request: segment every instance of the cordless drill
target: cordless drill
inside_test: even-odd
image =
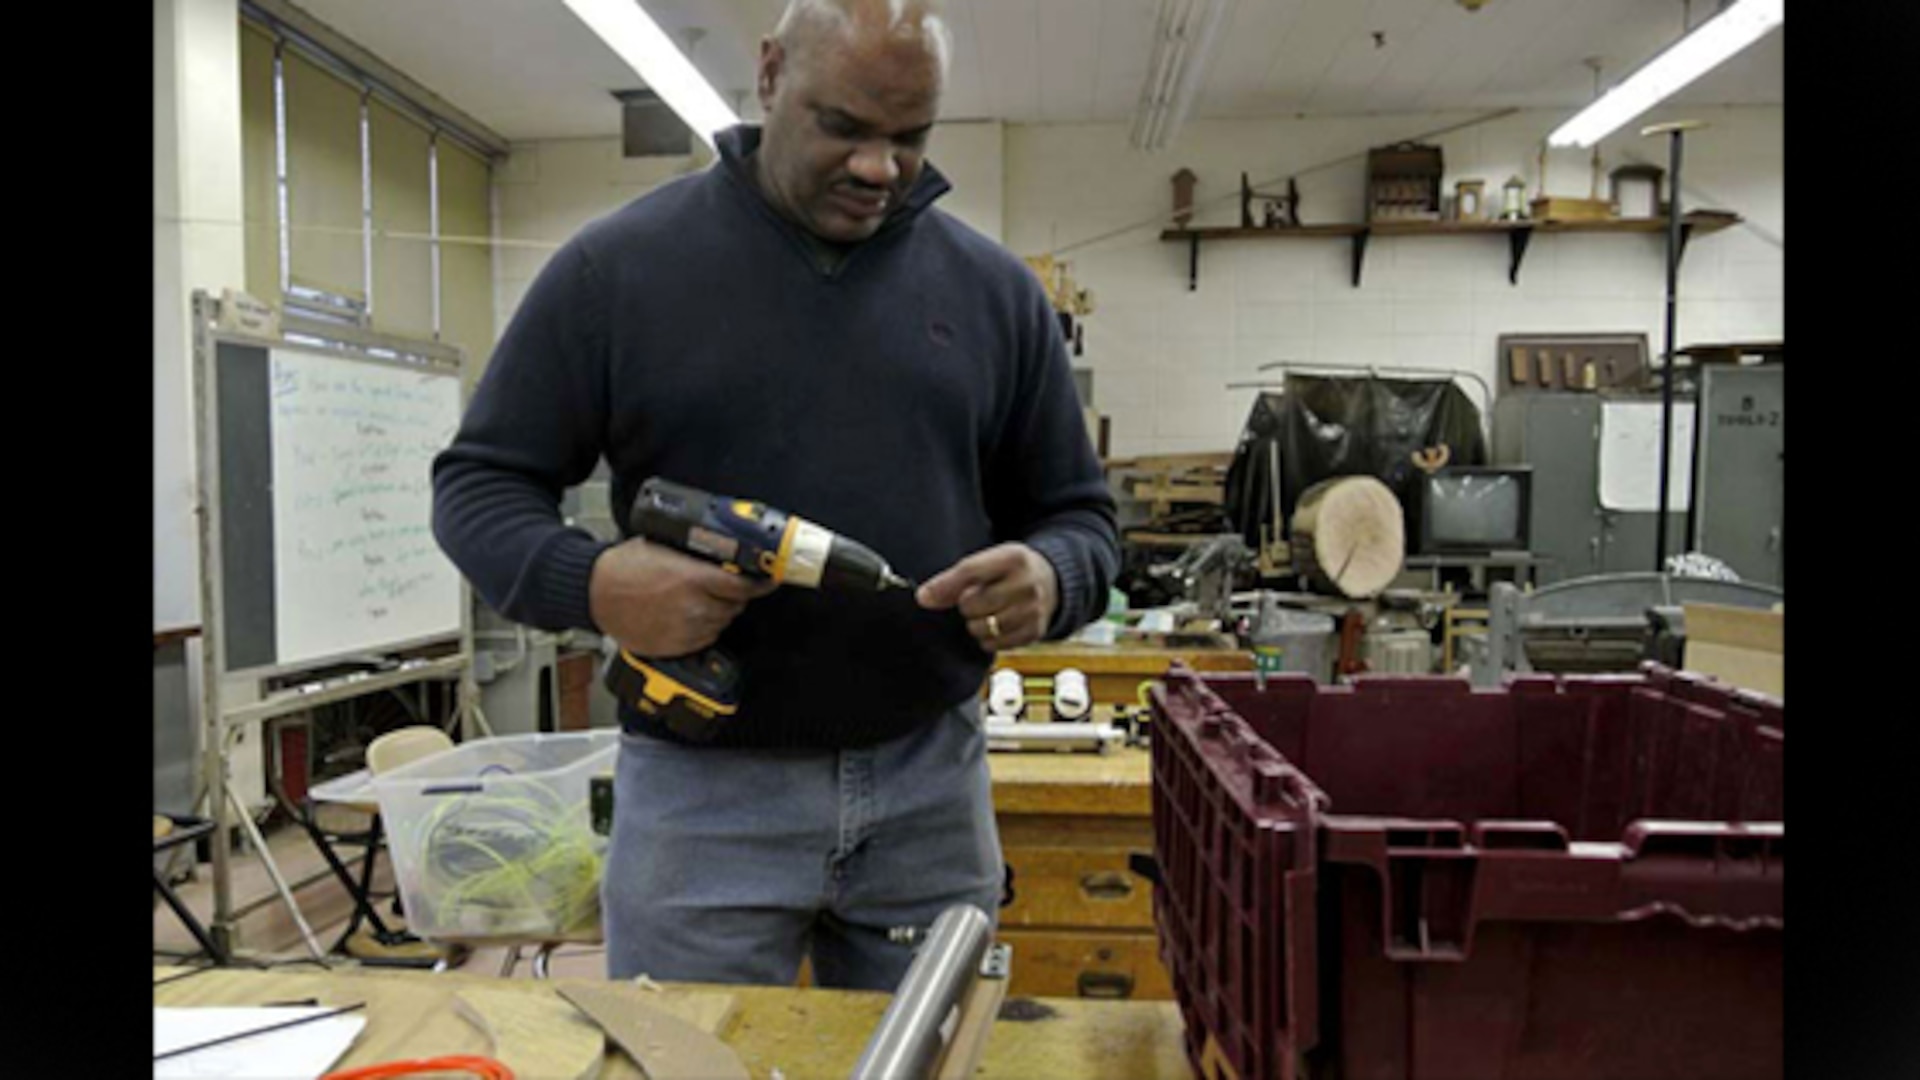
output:
[[[729,573],[803,587],[868,592],[914,587],[871,549],[806,520],[753,501],[714,495],[655,477],[643,483],[631,515],[632,531],[649,541],[716,564]],[[658,717],[677,735],[697,743],[711,740],[738,709],[742,675],[735,659],[716,646],[692,654],[669,658],[641,658],[622,648],[607,664],[604,684],[619,698],[645,714]]]

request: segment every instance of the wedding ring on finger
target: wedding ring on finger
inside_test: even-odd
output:
[[[986,618],[988,633],[990,638],[997,638],[1001,636],[1001,631],[996,615],[990,613]]]

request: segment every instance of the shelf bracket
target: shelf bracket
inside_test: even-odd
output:
[[[1358,288],[1361,283],[1365,252],[1370,236],[1370,229],[1362,228],[1353,235],[1352,246],[1352,286]]]
[[[1517,285],[1518,273],[1533,232],[1531,225],[1510,229],[1508,237],[1510,245],[1510,263],[1509,278],[1510,284]]]
[[[1197,283],[1200,247],[1200,237],[1196,231],[1189,239],[1189,292],[1197,291]]]
[[[1682,220],[1679,231],[1679,244],[1676,256],[1676,265],[1684,260],[1685,251],[1694,229],[1693,223]]]

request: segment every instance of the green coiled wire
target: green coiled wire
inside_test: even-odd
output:
[[[419,863],[426,880],[422,895],[432,898],[435,925],[455,928],[460,936],[509,936],[536,933],[562,934],[591,926],[597,918],[602,867],[601,840],[592,833],[583,803],[568,804],[544,783],[522,779],[500,794],[481,792],[448,798],[439,804],[422,827]]]

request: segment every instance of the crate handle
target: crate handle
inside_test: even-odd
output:
[[[1121,973],[1088,971],[1080,974],[1077,981],[1079,997],[1118,1000],[1131,998],[1134,987],[1133,975]]]
[[[1128,855],[1128,869],[1134,874],[1143,878],[1153,885],[1160,886],[1164,884],[1158,861],[1152,853],[1134,852]]]

